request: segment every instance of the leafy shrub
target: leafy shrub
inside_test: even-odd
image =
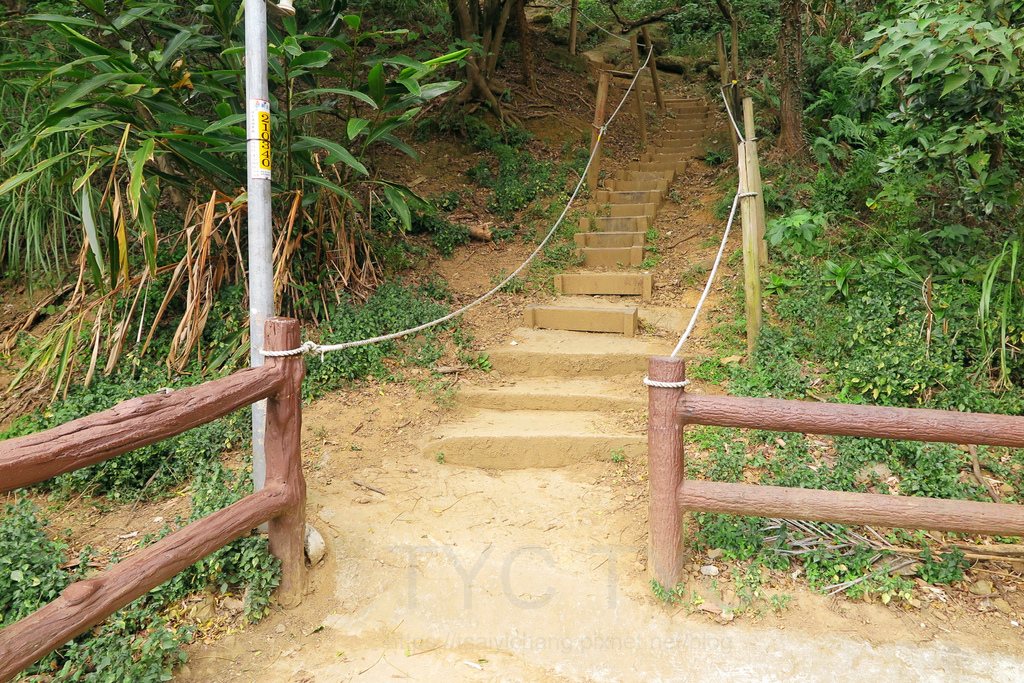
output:
[[[448,308],[437,300],[447,298],[447,291],[439,281],[431,281],[417,288],[405,287],[393,280],[381,285],[366,303],[358,306],[350,303],[336,309],[322,330],[326,330],[319,342],[326,344],[333,344],[372,338],[415,327],[448,314]],[[350,348],[328,354],[321,359],[311,359],[307,364],[307,391],[314,394],[340,386],[344,382],[372,375],[383,377],[390,374],[383,362],[384,358],[395,354],[399,342],[392,340],[379,343]],[[402,342],[409,345],[406,356],[410,361],[425,365],[437,358],[440,350],[436,337],[437,332],[449,327],[450,323],[425,332],[415,338]]]

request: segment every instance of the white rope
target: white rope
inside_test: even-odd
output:
[[[577,6],[577,13],[601,31],[616,39],[629,43],[631,41],[609,31],[585,14]],[[554,3],[555,5],[563,8],[564,9],[571,9],[571,6],[558,3]]]
[[[518,268],[492,289],[465,306],[452,313],[437,319],[409,329],[368,339],[329,345],[321,345],[311,341],[304,342],[299,348],[285,351],[268,351],[262,348],[258,351],[261,355],[269,357],[282,357],[312,353],[319,353],[322,359],[325,353],[382,342],[416,333],[450,320],[456,317],[494,295],[520,273],[541,251],[551,238],[567,214],[586,180],[587,173],[600,146],[595,145],[575,189],[557,220],[538,246]],[[653,50],[648,50],[648,54],[643,66],[634,76],[619,104],[598,133],[598,142],[619,112],[634,86],[643,68],[647,66]]]
[[[651,380],[648,376],[643,379],[643,384],[654,387],[663,388],[684,388],[690,384],[690,380],[686,379],[676,382],[667,382]]]
[[[694,328],[702,307],[710,291],[725,248],[740,197],[753,196],[756,193],[737,193],[734,198],[727,223],[720,246],[703,292],[695,308],[688,325],[679,342],[671,354],[671,357],[676,357]]]
[[[739,128],[729,105],[728,98],[725,94],[723,86],[719,88],[731,123],[737,135],[739,142],[744,142],[746,141]],[[735,81],[733,86],[735,88]]]

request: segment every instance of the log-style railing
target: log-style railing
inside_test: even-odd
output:
[[[20,671],[204,557],[265,522],[269,522],[269,551],[281,560],[283,575],[275,597],[285,608],[301,602],[304,583],[305,484],[300,461],[301,397],[304,363],[301,356],[269,358],[263,367],[243,370],[221,379],[164,394],[153,394],[125,401],[110,409],[46,431],[0,443],[0,493],[36,483],[105,460],[176,435],[262,399],[268,399],[266,437],[266,485],[260,491],[171,534],[96,576],[71,583],[60,597],[25,618],[0,630],[0,682],[9,681]],[[300,332],[297,320],[274,318],[265,323],[265,345],[268,350],[288,350],[300,347]]]
[[[649,360],[649,380],[678,386],[649,386],[650,567],[656,579],[666,586],[675,586],[681,572],[684,553],[682,539],[682,515],[686,510],[852,524],[871,524],[942,531],[1011,536],[1024,535],[1024,506],[1017,505],[701,481],[685,479],[684,427],[695,424],[817,434],[1016,447],[1024,447],[1024,417],[913,409],[687,394],[682,384],[685,379],[685,362],[679,358],[656,357]]]

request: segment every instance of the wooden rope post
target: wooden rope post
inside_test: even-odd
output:
[[[739,199],[742,227],[742,248],[744,275],[745,315],[747,330],[747,345],[748,357],[755,350],[762,321],[761,296],[759,273],[759,238],[756,225],[756,203],[751,195]],[[751,176],[748,168],[756,162],[756,157],[751,161],[750,147],[752,142],[739,142],[738,159],[738,191],[741,195],[751,192]]]
[[[648,67],[650,72],[653,87],[658,110],[660,114],[664,114],[664,101],[660,85],[655,56],[653,53],[654,48],[649,33],[647,26],[643,26],[641,29],[646,47],[651,54]]]
[[[646,114],[646,110],[644,104],[640,78],[638,76],[635,82],[634,93],[635,99],[637,106],[637,114],[639,125],[641,140],[641,149],[646,149],[647,143]],[[638,38],[636,33],[631,34],[631,49],[633,72],[635,73],[639,72],[640,66],[638,43]]]
[[[758,242],[758,260],[761,265],[767,265],[767,247],[765,237],[765,215],[762,180],[760,172],[753,113],[752,99],[748,97],[743,100],[744,135],[748,144],[748,174],[750,178],[750,191],[755,192],[755,220]]]
[[[720,73],[720,80],[722,88],[723,97],[728,100],[731,91],[728,73],[728,65],[726,55],[724,40],[724,36],[722,32],[718,32],[715,36],[717,57]],[[730,122],[728,126],[732,145],[733,159],[734,163],[738,163],[738,137],[735,129]],[[734,115],[738,115],[738,112],[734,111]],[[731,101],[729,106],[732,106]]]
[[[591,153],[593,158],[587,172],[587,181],[589,189],[592,194],[597,190],[601,161],[601,128],[604,124],[604,118],[610,80],[610,74],[602,70],[599,76],[599,82],[597,94],[591,144]]]
[[[269,551],[281,560],[282,570],[281,581],[276,593],[279,604],[286,608],[296,607],[301,601],[305,584],[304,541],[305,533],[305,507],[306,487],[301,468],[300,440],[301,436],[301,387],[306,365],[301,355],[282,357],[269,357],[266,364],[280,365],[286,378],[279,392],[268,399],[266,437],[267,484],[284,485],[289,504],[286,510],[269,522]],[[299,348],[301,341],[298,320],[272,317],[265,325],[265,345],[268,350],[279,351]]]
[[[569,50],[571,55],[575,55],[576,52],[578,17],[578,6],[579,0],[572,0],[570,12],[569,37]]]
[[[685,460],[684,456],[683,423],[678,417],[677,407],[685,389],[649,386],[648,464],[650,488],[649,515],[649,554],[648,571],[666,588],[671,589],[676,585],[682,569],[683,555],[682,517],[679,508],[677,493],[684,479]],[[685,363],[682,358],[652,357],[649,362],[649,378],[654,381],[675,383],[685,380]]]

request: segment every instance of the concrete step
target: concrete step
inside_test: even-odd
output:
[[[574,240],[577,246],[583,248],[626,248],[636,246],[644,246],[646,242],[646,232],[581,232],[574,235]]]
[[[625,170],[619,170],[615,171],[612,177],[613,180],[638,181],[663,180],[670,184],[675,181],[676,173],[675,168],[667,171],[641,172]]]
[[[575,273],[554,275],[554,285],[556,290],[564,295],[580,295],[578,294],[641,296],[643,302],[648,302],[652,299],[653,281],[652,273]]]
[[[651,218],[647,216],[627,216],[625,217],[609,217],[581,218],[579,223],[580,231],[585,232],[630,232],[645,231],[651,226]]]
[[[672,171],[679,173],[685,172],[687,161],[679,161],[677,162],[643,163],[644,162],[630,162],[627,166],[627,170],[643,172]]]
[[[518,379],[513,383],[507,382],[490,384],[483,386],[463,386],[457,397],[458,402],[469,407],[497,410],[577,411],[599,411],[620,412],[628,410],[646,411],[648,401],[646,389],[636,381],[636,376],[630,375],[612,379],[594,378],[532,378]]]
[[[658,191],[662,197],[667,194],[669,185],[668,181],[663,179],[659,180],[634,181],[622,180],[610,180],[604,181],[604,186],[608,191],[615,192],[652,191]]]
[[[703,133],[709,129],[709,122],[705,121],[689,122],[681,124],[668,124],[662,130],[659,137],[663,139],[684,138]]]
[[[613,420],[607,413],[593,412],[532,410],[526,415],[519,411],[473,409],[461,419],[445,424],[423,447],[422,454],[432,459],[443,453],[444,464],[500,469],[518,469],[544,467],[562,467],[580,462],[610,458],[612,451],[622,450],[628,458],[641,457],[646,453],[646,433],[633,433],[608,423]]]
[[[638,308],[634,307],[575,307],[571,308],[556,306],[529,305],[524,313],[524,327],[592,332],[619,333],[629,337],[635,336],[639,320]]]
[[[609,204],[610,216],[614,218],[637,216],[648,216],[653,218],[657,215],[658,203],[645,203],[641,204]]]
[[[519,328],[514,331],[510,343],[484,350],[492,366],[504,376],[514,374],[526,377],[558,376],[575,378],[582,376],[609,376],[646,372],[650,356],[670,356],[676,340],[649,340],[617,335],[599,335],[582,332],[559,330]],[[693,357],[684,352],[683,356],[689,359]]]
[[[594,267],[617,268],[625,266],[639,266],[643,260],[644,247],[641,245],[625,247],[588,247],[582,249],[583,257],[583,266],[588,267]],[[583,329],[585,328],[564,327],[560,329]],[[593,331],[604,331],[602,330],[589,330]]]
[[[691,131],[667,131],[662,133],[657,141],[658,143],[665,144],[672,142],[684,142],[702,138],[711,132],[709,128],[701,127]]]
[[[660,202],[663,196],[662,192],[657,190],[621,191],[598,190],[596,193],[596,203],[600,205],[609,204],[633,204],[656,203]]]
[[[663,150],[659,149],[658,151],[643,153],[639,155],[639,161],[650,163],[675,162],[682,161],[683,159],[679,150],[675,149]]]

